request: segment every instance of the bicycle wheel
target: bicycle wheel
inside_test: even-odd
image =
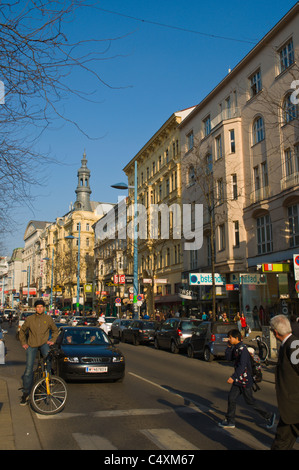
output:
[[[67,389],[66,384],[62,378],[55,376],[50,376],[49,383],[50,392],[48,395],[46,384],[46,378],[42,378],[35,383],[31,391],[30,396],[30,401],[33,409],[38,413],[46,415],[50,415],[55,414],[61,411],[64,407],[66,403],[67,397]]]
[[[268,356],[268,348],[267,344],[262,341],[258,341],[258,355],[260,359],[261,362],[265,362],[267,360]]]

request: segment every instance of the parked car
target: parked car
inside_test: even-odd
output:
[[[125,328],[126,328],[132,320],[128,319],[124,319],[118,318],[114,320],[114,321],[111,325],[111,336],[114,338],[118,338],[120,341],[122,337],[122,333],[124,329]]]
[[[82,317],[83,316],[71,316],[68,321],[68,325],[75,326],[76,326],[78,322]]]
[[[184,318],[180,318],[172,317],[174,318],[169,318],[162,323],[155,333],[154,343],[156,349],[162,348],[163,349],[169,349],[173,353],[177,353],[181,350],[186,350],[188,345],[187,340],[193,334],[193,330],[201,323],[201,320],[195,319]]]
[[[36,313],[35,310],[29,310],[21,313],[19,319],[17,323],[16,332],[16,339],[19,339],[19,332],[21,328],[21,327],[25,321],[27,317],[31,315]]]
[[[115,316],[107,316],[109,317],[105,317],[105,321],[107,328],[109,336],[110,334],[111,336],[111,330],[113,322],[117,319],[116,318]]]
[[[10,314],[12,317],[12,321],[15,321],[17,318],[17,314],[15,309],[4,309],[3,316],[3,321],[8,321]]]
[[[87,317],[80,317],[77,322],[76,326],[97,326],[98,324],[98,318],[96,317],[91,316]]]
[[[67,380],[101,380],[105,379],[114,380],[120,380],[124,377],[125,371],[125,360],[124,356],[119,349],[115,347],[116,340],[112,341],[101,328],[88,326],[86,327],[80,327],[62,326],[56,343],[60,354],[57,360],[57,371],[60,376]]]
[[[159,324],[155,321],[149,320],[132,320],[122,332],[122,341],[132,342],[134,345],[138,345],[141,343],[148,343],[154,341],[155,332]]]
[[[212,361],[216,357],[224,357],[227,346],[227,342],[222,339],[226,338],[229,331],[236,328],[236,323],[232,322],[223,322],[203,321],[196,329],[188,340],[187,353],[189,357],[201,356],[206,361]]]

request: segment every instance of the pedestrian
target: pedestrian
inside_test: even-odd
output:
[[[225,420],[219,423],[219,426],[223,428],[235,428],[235,417],[237,400],[240,395],[242,395],[246,403],[250,406],[266,420],[266,424],[268,429],[272,428],[274,424],[276,415],[266,410],[260,405],[256,401],[253,396],[253,392],[252,388],[254,383],[253,381],[250,355],[247,348],[243,343],[241,334],[238,329],[233,329],[229,331],[227,340],[228,342],[228,346],[226,350],[226,359],[230,361],[234,360],[234,373],[228,378],[227,383],[231,384],[231,388],[228,397],[228,406]]]
[[[243,337],[245,337],[247,333],[247,325],[246,318],[243,312],[242,311],[240,320],[241,328],[241,332],[243,332]]]
[[[276,433],[271,449],[274,450],[290,450],[292,449],[299,434],[299,340],[292,332],[291,323],[285,315],[277,315],[272,318],[270,322],[270,327],[276,338],[281,342],[276,369],[275,383],[278,408],[280,414],[280,418],[277,426]]]
[[[23,385],[23,393],[20,404],[25,405],[27,404],[33,381],[33,371],[34,363],[38,349],[40,349],[42,356],[46,357],[49,351],[51,345],[55,343],[58,336],[58,329],[54,321],[51,316],[45,314],[45,304],[43,300],[37,300],[34,305],[36,313],[27,317],[20,330],[19,335],[19,339],[23,348],[26,352],[26,367],[22,377]],[[47,366],[49,371],[52,364],[48,363]]]
[[[103,316],[100,316],[98,320],[99,326],[108,336],[108,329],[105,321],[105,317]]]
[[[236,316],[234,318],[234,322],[238,323],[237,324],[238,329],[241,333],[241,318],[239,312],[237,312]]]

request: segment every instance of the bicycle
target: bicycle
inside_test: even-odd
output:
[[[33,410],[40,414],[47,415],[52,415],[61,412],[66,404],[67,396],[67,387],[65,381],[60,377],[53,374],[47,370],[48,359],[52,361],[56,354],[56,350],[51,349],[45,358],[39,357],[37,367],[34,373],[34,383],[30,393],[29,400]]]
[[[258,335],[250,341],[255,341],[257,342],[257,346],[258,350],[257,353],[260,359],[260,362],[266,364],[269,356],[269,349],[267,344],[260,335]]]

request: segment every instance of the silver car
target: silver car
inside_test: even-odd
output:
[[[124,319],[118,318],[119,319],[115,319],[111,326],[111,336],[120,340],[122,339],[122,333],[123,331],[128,325],[132,320],[128,319]]]

